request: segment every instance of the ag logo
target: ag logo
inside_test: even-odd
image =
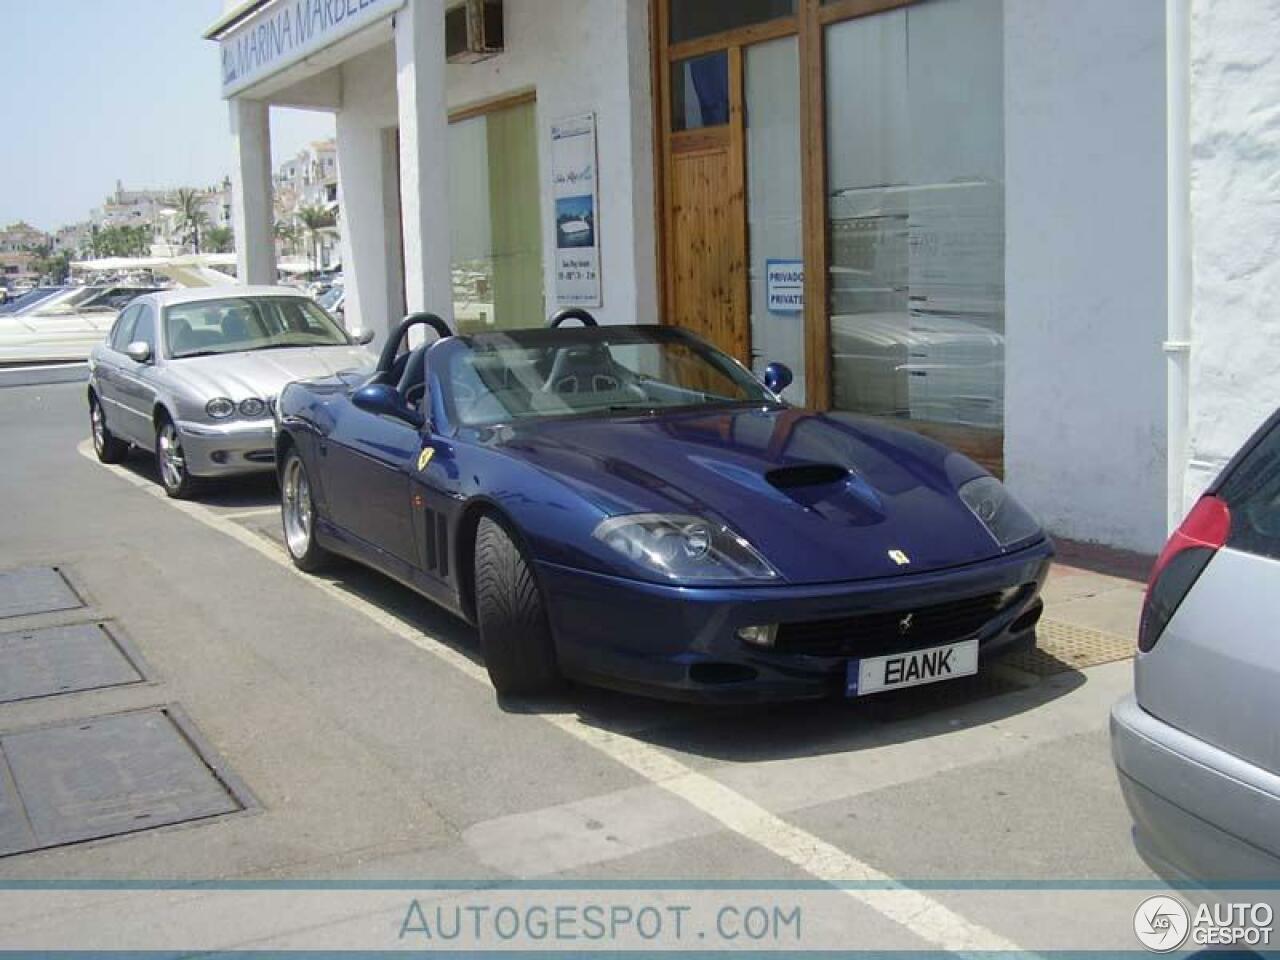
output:
[[[1187,910],[1181,902],[1169,896],[1157,895],[1147,899],[1137,909],[1134,920],[1134,930],[1138,939],[1148,950],[1159,953],[1170,952],[1180,947],[1188,935],[1190,920]]]
[[[430,463],[434,455],[434,448],[427,447],[422,450],[418,459],[417,465],[418,471],[423,471]]]
[[[902,566],[910,564],[910,559],[905,552],[899,549],[890,549],[887,554],[897,565]]]

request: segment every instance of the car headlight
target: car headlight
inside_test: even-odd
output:
[[[266,410],[266,405],[263,400],[256,398],[249,398],[240,402],[239,407],[239,411],[242,416],[249,418],[256,418],[262,416]]]
[[[656,514],[636,514],[605,519],[593,532],[593,536],[640,566],[671,580],[710,581],[772,580],[779,575],[745,539],[726,526],[692,516]]]
[[[232,416],[236,411],[236,405],[229,398],[221,397],[209,400],[205,408],[207,415],[214,419],[225,419]]]
[[[1010,495],[1002,483],[993,477],[985,476],[970,481],[961,486],[958,492],[963,501],[1002,547],[1008,547],[1039,535],[1041,531],[1038,521]]]

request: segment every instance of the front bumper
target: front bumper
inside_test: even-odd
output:
[[[1160,876],[1173,883],[1274,882],[1280,875],[1280,777],[1167,724],[1145,711],[1131,694],[1114,705],[1110,720],[1112,751],[1123,795],[1134,819],[1134,843],[1140,855]]]
[[[819,656],[748,646],[736,634],[745,625],[798,623],[913,609],[1021,587],[1020,594],[978,631],[982,660],[1013,645],[1032,642],[1041,604],[1038,594],[1048,571],[1053,548],[1047,540],[996,560],[930,573],[883,579],[818,585],[687,588],[623,579],[545,563],[538,564],[539,581],[545,594],[560,666],[566,676],[595,684],[674,699],[729,703],[822,698],[843,693],[848,662],[859,657],[855,636],[851,651],[838,656]],[[904,639],[897,652],[968,639],[973,633],[925,642]],[[862,655],[875,656],[889,651],[879,647]]]
[[[188,471],[196,477],[213,477],[273,471],[275,467],[273,422],[270,418],[252,420],[232,420],[226,423],[214,424],[180,421],[177,425],[180,435]]]

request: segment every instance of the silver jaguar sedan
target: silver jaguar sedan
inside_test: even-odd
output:
[[[134,447],[153,451],[165,491],[175,499],[191,496],[203,478],[273,470],[273,404],[283,386],[291,381],[373,368],[375,359],[365,347],[373,333],[360,331],[349,334],[311,299],[291,287],[231,286],[165,291],[139,297],[120,313],[107,338],[90,353],[88,400],[94,446],[100,461],[119,462]]]

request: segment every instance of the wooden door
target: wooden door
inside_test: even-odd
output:
[[[667,321],[690,330],[746,364],[750,361],[749,291],[741,49],[728,50],[729,112],[727,124],[671,133],[666,143],[667,232],[664,245],[667,258]]]
[[[724,351],[747,363],[749,359],[749,335],[745,235],[738,222],[743,218],[743,192],[733,169],[735,161],[727,144],[724,148],[703,150],[673,155],[671,168],[672,218],[671,254],[672,322],[704,337]]]

